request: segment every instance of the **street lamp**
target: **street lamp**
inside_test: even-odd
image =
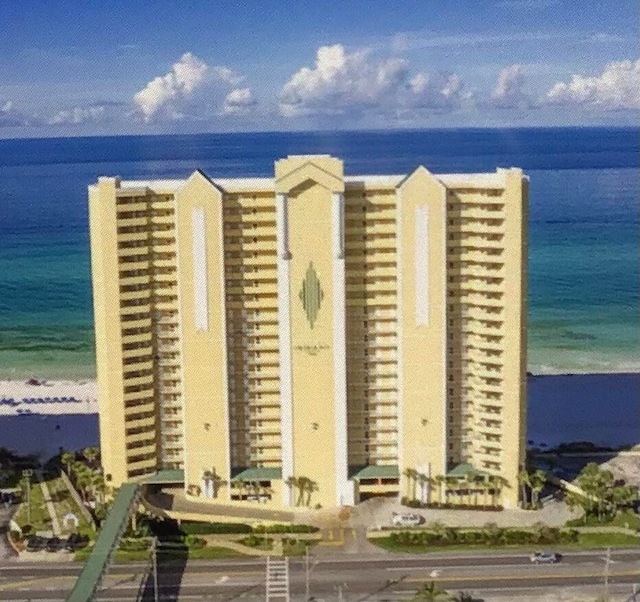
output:
[[[33,474],[33,469],[23,469],[22,474],[26,481],[26,486],[27,508],[27,522],[30,526],[31,522],[31,505],[30,484],[30,480]]]

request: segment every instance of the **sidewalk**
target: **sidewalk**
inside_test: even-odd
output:
[[[50,494],[48,487],[44,479],[41,471],[38,471],[37,476],[40,485],[47,510],[51,520],[51,525],[54,536],[59,537],[61,534],[61,530],[59,522]]]

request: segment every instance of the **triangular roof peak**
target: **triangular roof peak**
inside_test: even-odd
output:
[[[210,185],[214,188],[219,192],[223,192],[222,188],[215,183],[206,173],[199,169],[196,169],[187,179],[184,184],[183,188],[192,185],[193,182],[199,182]]]
[[[429,178],[436,182],[442,187],[444,188],[444,186],[440,180],[425,167],[423,165],[419,165],[406,175],[396,186],[398,189],[403,187],[407,182],[416,177]]]
[[[276,192],[287,193],[291,190],[309,182],[315,183],[333,192],[344,192],[344,173],[342,161],[328,155],[293,155],[275,162],[275,182]]]

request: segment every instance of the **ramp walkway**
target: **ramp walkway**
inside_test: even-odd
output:
[[[140,493],[138,483],[125,483],[119,489],[108,516],[101,527],[99,535],[91,553],[78,578],[71,592],[67,598],[67,602],[90,602],[94,596],[118,546],[120,538],[126,528],[129,518],[135,510]]]
[[[91,602],[94,598],[104,575],[108,569],[114,554],[118,547],[120,539],[126,529],[129,519],[136,511],[145,485],[183,482],[184,478],[183,471],[161,471],[148,476],[138,482],[125,483],[119,489],[114,499],[108,515],[101,527],[99,535],[91,553],[66,601],[67,602]]]

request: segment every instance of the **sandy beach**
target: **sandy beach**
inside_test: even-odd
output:
[[[95,380],[80,380],[76,381],[64,380],[48,380],[31,379],[27,380],[0,380],[0,416],[17,416],[23,414],[45,414],[49,415],[70,414],[93,414],[98,412],[97,393],[97,384]]]

